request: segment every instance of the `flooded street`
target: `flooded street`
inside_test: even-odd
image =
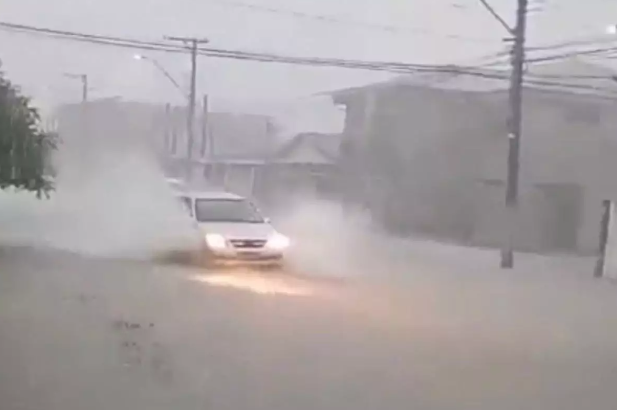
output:
[[[531,0],[417,1],[293,1],[273,0],[149,1],[1,0],[0,5],[0,410],[616,410],[617,406],[617,256],[616,228],[617,122],[617,1]]]
[[[399,409],[411,406],[426,409],[579,409],[585,406],[609,410],[617,398],[612,381],[617,353],[617,319],[609,313],[617,303],[614,288],[565,278],[559,291],[550,291],[542,280],[513,285],[505,279],[483,279],[483,285],[456,287],[456,279],[440,275],[405,282],[370,282],[242,273],[205,273],[196,269],[80,257],[64,253],[14,248],[4,251],[0,303],[2,408],[7,410],[30,409],[68,410],[89,409],[286,409]]]

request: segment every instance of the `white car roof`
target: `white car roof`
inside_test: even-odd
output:
[[[223,200],[244,200],[245,198],[239,195],[223,191],[188,191],[186,192],[177,192],[178,196],[190,197],[194,199],[200,199]]]
[[[177,183],[184,184],[184,181],[182,179],[176,178],[165,178],[165,180],[169,183]]]
[[[180,179],[172,178],[167,178],[165,179],[167,183],[173,186],[184,186],[186,185],[184,181]]]

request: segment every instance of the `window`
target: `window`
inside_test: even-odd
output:
[[[198,222],[221,222],[244,223],[263,223],[264,219],[260,214],[256,207],[249,201],[244,199],[197,199],[195,205],[196,218]]]

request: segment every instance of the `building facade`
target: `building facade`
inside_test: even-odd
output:
[[[419,234],[481,246],[499,246],[505,238],[504,210],[507,151],[507,81],[496,76],[459,75],[426,79],[399,79],[383,84],[333,93],[334,102],[347,106],[347,120],[344,135],[347,155],[348,183],[363,202],[368,202],[374,216],[390,229],[405,234]],[[548,74],[541,76],[537,74],[524,90],[524,119],[520,161],[520,196],[515,244],[517,249],[538,252],[594,252],[598,243],[602,199],[616,198],[617,188],[613,175],[617,175],[617,126],[615,85],[609,75],[593,84],[563,85]]]

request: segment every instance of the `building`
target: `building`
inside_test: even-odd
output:
[[[338,179],[338,158],[341,138],[341,134],[311,133],[300,133],[279,147],[269,160],[263,176],[265,188],[270,187],[278,193],[290,197],[306,195],[320,197],[328,197],[335,196],[339,190],[337,185]]]
[[[77,149],[82,153],[91,153],[95,157],[105,151],[147,150],[157,155],[166,172],[170,175],[185,175],[188,155],[186,107],[176,107],[137,102],[123,101],[119,99],[92,100],[86,104],[73,104],[61,106],[55,111],[60,133],[64,139],[70,139],[72,148]],[[270,117],[258,115],[214,112],[202,112],[195,116],[195,136],[192,148],[193,171],[194,175],[202,175],[204,164],[209,161],[232,159],[237,160],[248,160],[269,155],[278,145],[276,130]]]
[[[333,92],[333,102],[346,106],[347,115],[343,139],[344,167],[347,171],[347,185],[357,201],[367,202],[374,215],[387,226],[404,234],[414,233],[481,246],[500,246],[504,237],[504,207],[507,154],[507,72],[477,70],[469,74],[426,74],[403,77],[384,83]],[[617,130],[616,104],[617,88],[612,70],[574,60],[558,64],[534,67],[527,73],[527,82],[524,92],[524,120],[521,158],[520,200],[515,245],[517,249],[540,252],[594,252],[598,241],[602,199],[617,199]]]
[[[338,168],[337,161],[341,134],[307,133],[301,133],[280,144],[270,152],[264,155],[247,158],[218,158],[210,161],[207,167],[207,178],[215,184],[245,195],[255,196],[266,202],[284,203],[287,199],[292,199],[300,195],[327,196],[334,195],[338,190],[336,186]]]
[[[276,126],[270,117],[261,115],[209,112],[197,116],[192,159],[193,183],[205,182],[244,195],[277,201],[304,192],[329,192],[340,141],[340,134],[301,133],[284,141],[279,140]],[[186,108],[165,106],[112,99],[92,100],[86,104],[65,105],[58,108],[56,114],[59,131],[63,139],[71,142],[63,147],[62,154],[71,156],[71,163],[76,169],[68,171],[86,181],[89,169],[98,172],[101,163],[112,164],[133,157],[135,152],[150,152],[149,158],[157,158],[164,172],[171,177],[178,176],[184,178],[187,168]]]

